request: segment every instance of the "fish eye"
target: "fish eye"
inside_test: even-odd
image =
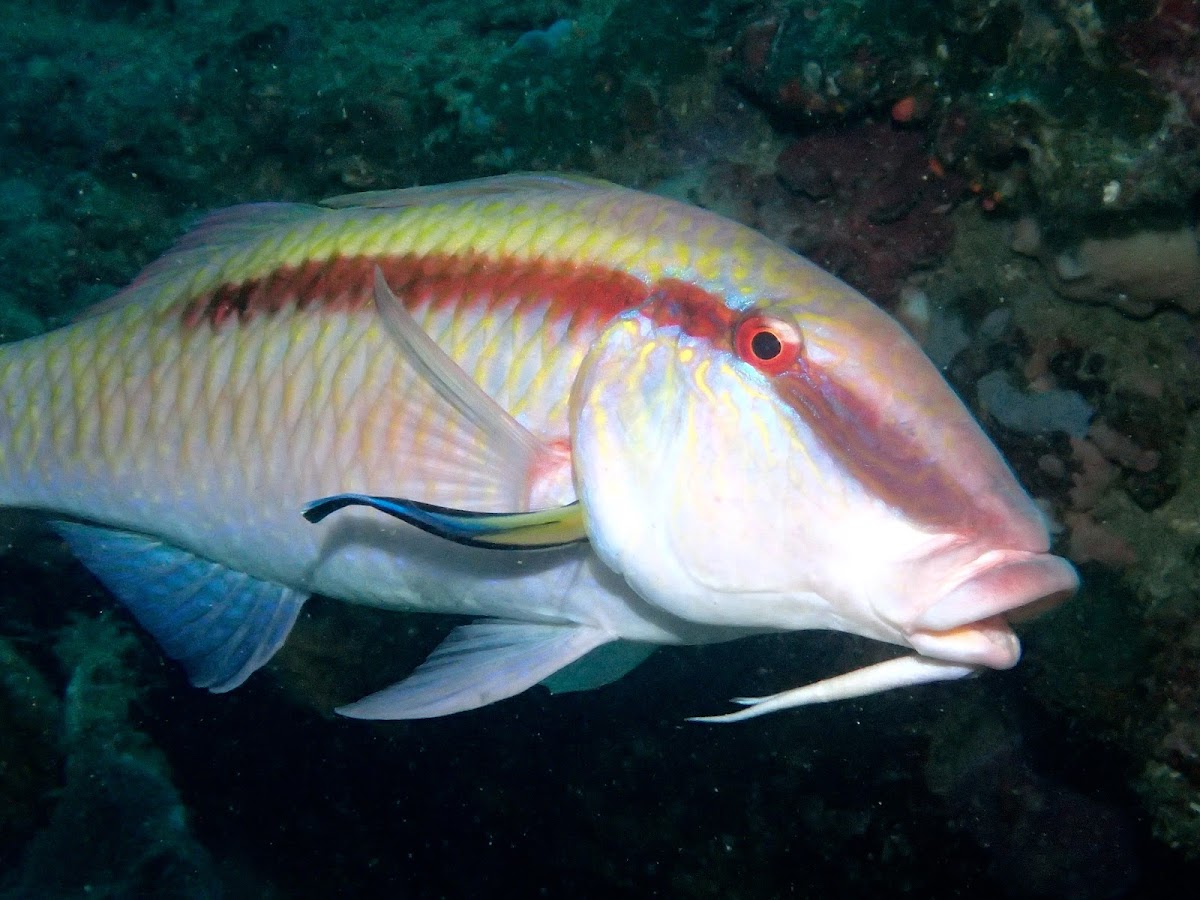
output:
[[[782,344],[779,338],[774,332],[765,330],[755,332],[751,338],[751,351],[759,361],[768,361],[774,359],[782,352]]]
[[[794,324],[783,319],[762,315],[752,315],[742,319],[734,328],[734,347],[738,357],[766,374],[772,375],[781,373],[790,367],[798,358],[802,348],[801,332]]]

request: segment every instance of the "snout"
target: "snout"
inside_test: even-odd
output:
[[[995,669],[1009,669],[1019,661],[1021,650],[1019,640],[1010,628],[1010,621],[1026,619],[1068,598],[1078,587],[1078,575],[1068,561],[1048,554],[1010,550],[997,550],[986,553],[977,560],[964,579],[916,617],[906,630],[907,642],[922,655],[949,661]]]
[[[944,631],[1001,615],[1010,621],[1026,619],[1069,598],[1078,589],[1079,579],[1074,567],[1064,559],[1049,554],[1010,550],[998,550],[984,555],[977,563],[975,571],[921,613],[912,624],[918,630]]]

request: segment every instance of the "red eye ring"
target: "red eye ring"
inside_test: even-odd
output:
[[[734,329],[733,342],[735,351],[738,357],[765,374],[776,375],[788,369],[796,362],[803,348],[802,336],[798,326],[784,319],[763,315],[750,315],[738,322]]]

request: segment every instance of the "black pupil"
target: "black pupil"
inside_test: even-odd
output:
[[[764,330],[756,333],[751,340],[751,349],[757,359],[765,361],[773,359],[781,353],[782,347],[780,339],[771,331]]]

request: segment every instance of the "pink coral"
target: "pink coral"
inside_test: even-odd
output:
[[[1069,531],[1067,554],[1075,563],[1096,562],[1115,568],[1125,568],[1136,562],[1136,552],[1127,540],[1096,517],[1094,507],[1113,486],[1122,470],[1145,473],[1158,468],[1162,457],[1158,451],[1141,447],[1131,437],[1116,430],[1100,418],[1092,423],[1085,439],[1071,439],[1072,454],[1076,469],[1071,477],[1070,508],[1062,517]]]
[[[1135,550],[1125,538],[1103,523],[1095,519],[1091,512],[1073,512],[1064,515],[1065,523],[1070,531],[1066,555],[1075,563],[1097,562],[1112,568],[1125,568],[1134,564],[1137,558]]]

